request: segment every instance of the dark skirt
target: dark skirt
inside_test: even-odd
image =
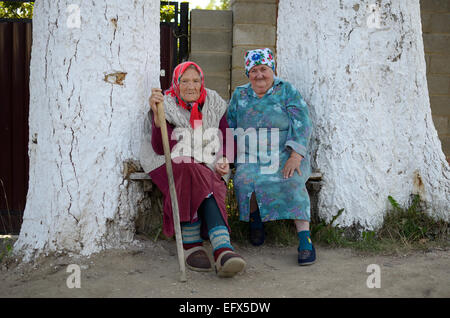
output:
[[[229,230],[225,201],[227,188],[225,183],[221,177],[203,164],[195,163],[174,163],[172,160],[172,167],[179,208],[180,222],[195,222],[199,219],[198,210],[204,199],[212,193],[221,212],[223,218]],[[149,174],[153,181],[161,191],[164,197],[163,218],[163,234],[168,237],[174,236],[172,207],[166,169],[166,164],[150,172]],[[202,222],[201,233],[202,238],[206,239],[208,238],[206,226],[205,222]]]

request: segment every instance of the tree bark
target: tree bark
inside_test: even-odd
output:
[[[29,187],[21,232],[14,251],[20,253],[27,259],[42,253],[66,251],[88,255],[106,248],[118,247],[127,242],[132,242],[135,227],[134,222],[139,202],[143,195],[136,185],[127,183],[122,173],[124,160],[138,158],[144,117],[148,110],[148,99],[150,87],[159,87],[159,2],[141,0],[127,1],[83,1],[78,7],[71,1],[58,1],[42,0],[35,3],[33,22],[33,39],[30,72],[29,156],[30,160]]]
[[[432,119],[428,93],[419,1],[382,0],[378,1],[360,0],[343,0],[337,1],[319,0],[279,0],[277,50],[279,76],[291,82],[297,87],[308,103],[315,126],[312,142],[313,166],[323,172],[324,183],[320,193],[318,207],[320,216],[328,221],[342,208],[346,209],[338,221],[341,226],[358,225],[366,229],[375,229],[382,224],[384,214],[389,207],[387,196],[392,195],[398,202],[407,205],[411,194],[419,194],[426,205],[426,211],[434,217],[449,220],[450,203],[450,170],[445,158]]]

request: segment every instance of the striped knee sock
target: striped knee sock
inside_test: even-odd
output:
[[[214,255],[214,259],[217,260],[218,256],[224,251],[229,250],[233,251],[234,249],[231,244],[230,241],[230,237],[227,226],[220,225],[213,228],[208,232],[210,241],[213,248]]]
[[[181,226],[182,234],[183,248],[186,250],[196,246],[202,246],[203,242],[203,241],[200,235],[200,231],[201,223],[199,219],[197,222],[193,223],[182,223]]]

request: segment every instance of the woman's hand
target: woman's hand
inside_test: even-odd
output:
[[[153,112],[153,116],[155,124],[156,127],[160,127],[158,116],[157,102],[158,103],[162,102],[164,101],[164,97],[162,93],[162,90],[158,88],[152,88],[152,93],[149,99],[149,103],[151,108]]]
[[[225,175],[229,172],[229,163],[226,157],[223,157],[216,162],[215,166],[215,170],[221,177]]]
[[[291,154],[289,159],[287,160],[282,172],[285,179],[293,176],[294,172],[297,171],[301,177],[302,174],[300,168],[301,161],[304,157],[292,150]]]

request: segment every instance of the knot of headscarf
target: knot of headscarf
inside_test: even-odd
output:
[[[192,128],[195,129],[197,123],[197,126],[201,125],[202,115],[200,108],[204,104],[207,94],[204,85],[204,78],[202,69],[195,63],[189,61],[180,64],[175,68],[173,74],[172,79],[172,83],[169,89],[165,91],[165,94],[170,96],[175,97],[177,105],[189,111],[190,111],[190,123]],[[180,92],[180,81],[181,77],[187,68],[192,65],[195,66],[200,75],[201,79],[200,97],[195,101],[191,103],[188,103],[182,99]]]

